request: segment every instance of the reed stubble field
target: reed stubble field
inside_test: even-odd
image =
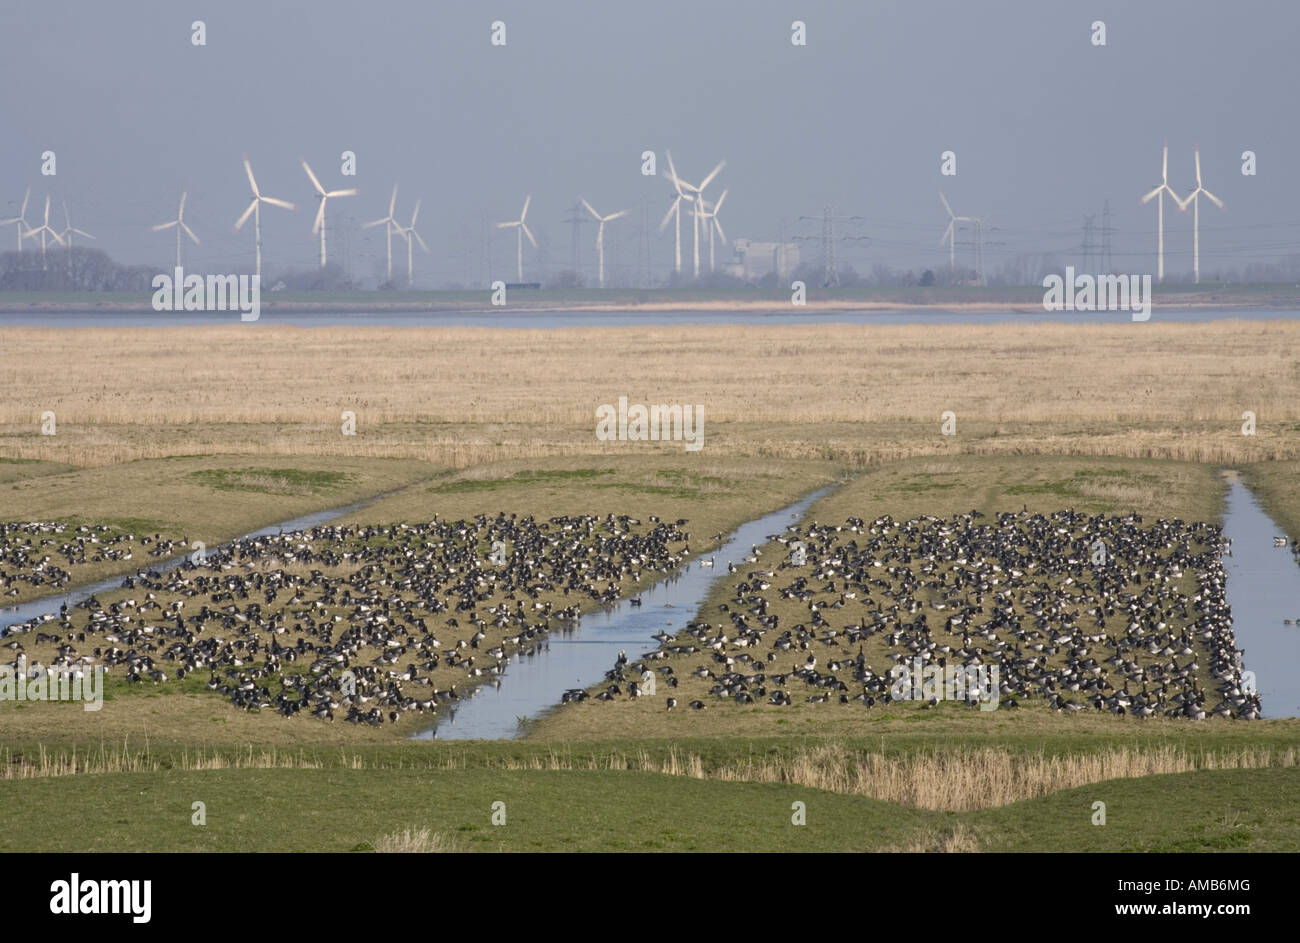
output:
[[[594,437],[595,409],[625,394],[631,402],[703,405],[706,455],[826,460],[856,466],[919,455],[984,454],[1082,454],[1232,463],[1300,458],[1300,327],[1290,322],[1226,321],[1209,323],[943,325],[694,326],[516,330],[465,328],[299,328],[261,323],[226,327],[60,330],[11,327],[0,332],[8,374],[0,410],[0,455],[88,467],[146,458],[200,454],[298,454],[419,459],[459,469],[502,459],[611,453],[664,448],[658,443],[599,442]],[[40,417],[46,410],[56,413],[58,435],[39,436]],[[949,409],[957,415],[957,436],[940,435],[940,415]],[[356,436],[341,435],[342,412],[356,413]],[[1257,416],[1257,435],[1241,435],[1242,413]]]

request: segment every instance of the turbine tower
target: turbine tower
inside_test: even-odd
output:
[[[959,217],[954,214],[948,201],[941,190],[939,194],[942,203],[951,218],[948,226],[940,240],[940,247],[947,241],[950,251],[950,271],[955,268],[955,232],[957,223],[964,222],[972,223],[977,222],[973,217]]]
[[[176,268],[181,268],[182,262],[182,231],[197,245],[201,243],[198,238],[183,220],[184,210],[188,192],[183,192],[180,200],[177,217],[175,220],[163,224],[159,224],[151,227],[151,231],[162,231],[176,226]]]
[[[30,187],[28,187],[25,192],[19,215],[10,219],[0,220],[0,225],[16,224],[18,244],[18,251],[22,252],[22,243],[24,236],[24,230],[29,225],[25,219],[25,214],[30,195]]]
[[[410,224],[405,228],[398,226],[398,231],[407,241],[408,271],[408,287],[413,284],[413,242],[418,241],[426,255],[429,251],[427,245],[415,229],[415,225],[421,205],[421,200],[417,199],[412,215]]]
[[[76,228],[71,225],[66,199],[63,203],[63,207],[65,215],[65,228],[60,235],[66,239],[67,248],[71,250],[73,246],[72,236],[75,234],[94,240],[96,237],[88,233]]]
[[[660,233],[664,230],[670,218],[675,218],[675,257],[674,270],[679,276],[681,272],[681,224],[680,217],[682,200],[693,201],[692,197],[683,191],[681,182],[677,176],[672,162],[671,153],[667,151],[670,177],[674,187],[676,195],[659,228]]]
[[[50,198],[47,194],[45,201],[43,224],[35,229],[29,229],[22,238],[34,238],[38,233],[41,237],[41,246],[42,260],[46,256],[47,236],[55,240],[59,245],[63,245],[63,241],[60,235],[51,228],[49,224]]]
[[[498,229],[517,228],[517,279],[521,284],[523,280],[522,271],[522,241],[525,234],[533,246],[537,246],[536,240],[528,229],[525,222],[527,212],[531,199],[531,194],[526,196],[520,218],[516,221],[496,223]]]
[[[260,282],[261,277],[262,241],[260,225],[260,205],[265,203],[292,211],[296,209],[296,205],[280,199],[262,196],[255,180],[248,157],[243,156],[243,165],[249,181],[253,199],[249,206],[234,225],[233,231],[240,230],[251,214],[254,218],[255,238],[255,272]]]
[[[1163,223],[1164,217],[1163,208],[1164,194],[1168,193],[1179,204],[1177,194],[1167,185],[1167,167],[1168,145],[1166,140],[1163,151],[1162,168],[1162,183],[1140,199],[1143,206],[1153,198],[1158,196],[1158,221],[1157,236],[1158,240],[1157,281],[1163,281],[1164,269],[1164,236]]]
[[[1194,283],[1199,284],[1199,198],[1202,194],[1221,209],[1225,208],[1224,202],[1203,187],[1201,173],[1199,155],[1199,146],[1195,150],[1196,182],[1197,186],[1185,201],[1178,201],[1180,211],[1184,211],[1189,203],[1193,208],[1193,222],[1194,244],[1193,260],[1194,268]]]
[[[670,153],[668,153],[669,170],[675,186],[682,197],[689,200],[698,201],[703,201],[703,192],[725,165],[725,160],[720,161],[704,180],[698,185],[693,185],[677,176]],[[693,214],[693,226],[694,276],[698,279],[700,272],[700,256],[699,252],[700,234],[699,223],[700,215],[698,211]],[[683,193],[683,189],[691,191],[690,195]]]
[[[392,264],[391,237],[395,229],[400,235],[402,231],[394,216],[397,191],[397,184],[395,184],[390,199],[389,211],[386,217],[368,222],[363,224],[362,228],[371,228],[385,223],[386,235],[387,269],[387,281],[390,285],[392,281]]]
[[[708,243],[709,247],[709,272],[714,272],[714,237],[715,231],[724,246],[727,242],[724,231],[717,219],[717,214],[726,197],[728,191],[724,189],[716,203],[708,210],[707,203],[701,199],[699,203],[700,216],[704,221],[704,225],[709,235]]]
[[[624,210],[603,217],[595,211],[593,207],[584,199],[580,198],[582,203],[591,214],[598,222],[597,240],[596,244],[598,260],[598,281],[600,289],[604,287],[603,230],[607,222],[626,215],[628,211]]]
[[[326,265],[326,238],[325,215],[327,201],[331,198],[357,195],[359,191],[355,188],[330,191],[326,192],[305,160],[301,159],[302,165],[317,192],[319,207],[312,230],[314,236],[319,229],[320,239],[320,264],[323,269]]]

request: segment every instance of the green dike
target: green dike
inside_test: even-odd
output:
[[[871,851],[926,848],[944,835],[966,834],[971,850],[1181,852],[1246,850],[1264,852],[1293,851],[1300,841],[1300,770],[1289,769],[1200,772],[1096,783],[999,808],[966,813],[936,812],[798,786],[701,780],[688,777],[626,771],[372,770],[258,769],[138,773],[0,782],[0,795],[10,808],[22,808],[0,835],[0,851],[307,851],[340,852],[370,849],[381,836],[414,827],[435,831],[460,851]],[[1106,825],[1092,825],[1094,801],[1106,802]],[[192,825],[194,802],[204,803],[207,824]],[[493,803],[504,803],[505,825],[492,825]],[[794,803],[803,802],[806,825],[793,825]]]

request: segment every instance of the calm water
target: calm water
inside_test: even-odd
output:
[[[579,310],[526,312],[443,311],[379,312],[368,314],[352,312],[276,312],[263,310],[259,321],[247,324],[251,330],[262,324],[308,327],[478,327],[546,329],[568,327],[640,326],[708,324],[770,325],[836,323],[898,325],[906,324],[1095,323],[1133,323],[1128,312],[1045,312],[1018,313],[1014,311],[972,313],[940,309],[854,312],[806,310],[798,313],[773,306],[772,312],[711,312],[694,310],[632,312],[583,311]],[[173,327],[178,326],[240,324],[238,312],[144,313],[0,311],[0,326],[117,327]],[[1293,309],[1247,308],[1162,309],[1154,307],[1150,321],[1205,322],[1226,319],[1263,320],[1296,319],[1300,312]]]
[[[615,664],[620,651],[626,651],[630,662],[659,645],[654,636],[663,630],[674,635],[692,620],[715,580],[728,577],[727,563],[734,562],[740,568],[767,565],[743,563],[743,558],[794,522],[829,487],[806,497],[796,504],[740,526],[713,555],[714,567],[706,567],[697,562],[639,595],[643,605],[634,606],[626,598],[610,608],[583,615],[577,627],[567,633],[554,632],[529,655],[515,656],[501,677],[500,687],[485,686],[418,739],[509,739],[519,734],[519,717],[533,718],[558,704],[565,690],[596,685]]]
[[[1285,618],[1300,623],[1300,568],[1289,547],[1273,547],[1273,537],[1284,534],[1260,507],[1255,496],[1235,478],[1230,484],[1225,522],[1225,536],[1232,539],[1232,555],[1225,557],[1228,602],[1232,610],[1237,647],[1244,649],[1244,668],[1255,673],[1264,718],[1300,717],[1300,625],[1284,625]]]

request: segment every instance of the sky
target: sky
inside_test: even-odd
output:
[[[203,243],[186,249],[186,266],[207,271],[249,271],[254,257],[251,227],[231,232],[251,197],[239,159],[248,154],[263,193],[296,202],[297,212],[263,207],[264,270],[318,265],[319,243],[310,233],[317,202],[298,160],[306,158],[327,188],[358,187],[360,195],[329,202],[330,256],[371,281],[385,261],[384,229],[357,226],[384,215],[395,182],[399,222],[422,200],[418,229],[432,252],[415,254],[416,285],[479,284],[490,260],[494,276],[514,275],[515,233],[487,227],[517,217],[526,194],[533,194],[527,221],[542,248],[525,247],[525,277],[545,277],[571,264],[570,207],[583,196],[603,214],[631,210],[606,228],[606,264],[613,278],[628,278],[638,264],[662,278],[672,266],[672,228],[657,230],[672,196],[664,154],[670,150],[680,176],[697,184],[720,159],[727,164],[706,195],[729,193],[718,217],[729,240],[801,236],[805,258],[818,255],[823,206],[840,215],[837,254],[865,273],[876,263],[916,269],[945,265],[943,189],[957,214],[985,218],[988,269],[1019,253],[1053,253],[1069,263],[1079,251],[1084,216],[1111,204],[1114,266],[1125,272],[1154,271],[1156,208],[1138,199],[1160,181],[1161,143],[1170,146],[1170,185],[1182,195],[1194,187],[1193,146],[1200,145],[1204,184],[1227,205],[1201,204],[1202,272],[1300,253],[1300,129],[1294,119],[1300,4],[1270,0],[752,0],[657,0],[650,2],[328,0],[44,2],[0,8],[0,44],[9,81],[0,104],[0,218],[16,215],[25,187],[33,188],[27,219],[39,224],[46,193],[54,199],[53,226],[62,230],[65,199],[73,222],[120,262],[171,268],[174,234],[148,228],[174,218],[181,191],[189,191],[186,219]],[[1171,272],[1191,270],[1191,214],[1166,203],[1166,265]],[[580,233],[581,265],[593,277],[596,226]],[[656,152],[659,176],[643,176],[641,154]],[[955,151],[957,176],[941,175],[941,153]],[[355,152],[357,175],[341,176],[341,153]],[[493,21],[506,23],[506,45],[490,44]],[[57,175],[41,175],[44,151],[55,151]],[[791,44],[794,20],[806,23],[806,46]],[[1245,150],[1256,153],[1257,175],[1240,173]],[[206,46],[191,44],[193,21],[205,22]],[[1090,41],[1098,19],[1106,24],[1106,46]],[[4,227],[0,249],[15,247],[15,227]],[[690,260],[690,217],[683,215],[685,252]],[[649,258],[638,251],[646,228]]]

